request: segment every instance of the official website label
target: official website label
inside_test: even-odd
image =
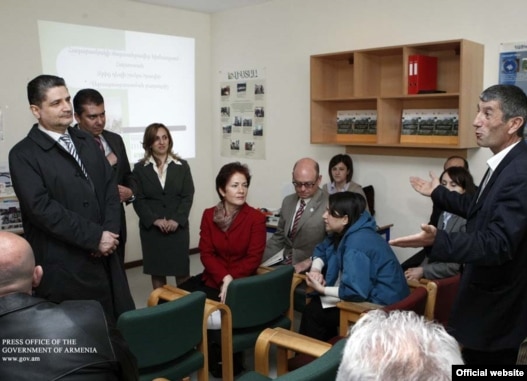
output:
[[[454,365],[452,368],[452,380],[456,380],[487,377],[494,378],[512,377],[522,379],[527,379],[527,365],[505,365],[473,366],[462,366]]]

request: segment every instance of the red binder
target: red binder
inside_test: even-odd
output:
[[[421,55],[410,55],[408,60],[409,64],[408,79],[408,94],[417,94],[421,92],[437,91],[437,57]]]

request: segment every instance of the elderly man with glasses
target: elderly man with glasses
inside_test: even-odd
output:
[[[295,193],[285,197],[282,203],[280,217],[276,231],[267,242],[263,258],[264,261],[283,250],[283,261],[279,264],[293,264],[297,273],[308,271],[311,265],[311,257],[315,246],[325,238],[325,228],[322,216],[327,205],[328,195],[320,189],[321,176],[318,163],[310,158],[304,158],[297,161],[293,167],[292,182],[295,188]]]

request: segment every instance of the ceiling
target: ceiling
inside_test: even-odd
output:
[[[193,11],[207,13],[215,13],[237,8],[259,4],[267,2],[272,0],[134,0],[143,3],[166,6]]]

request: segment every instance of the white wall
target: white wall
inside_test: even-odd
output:
[[[35,0],[1,0],[0,5],[0,84],[0,108],[4,116],[4,126],[5,140],[0,142],[0,162],[7,162],[8,152],[13,145],[27,135],[32,124],[36,122],[29,110],[26,93],[27,82],[42,73],[37,22],[43,20],[163,34],[176,35],[195,38],[196,66],[196,139],[197,143],[196,158],[189,161],[197,191],[191,215],[191,247],[197,247],[199,228],[199,223],[203,209],[215,202],[215,193],[213,183],[212,165],[214,158],[210,156],[212,142],[210,138],[211,129],[211,95],[209,91],[211,80],[210,51],[210,15],[144,4],[128,0],[100,0],[82,1],[60,0],[47,1]],[[138,229],[138,220],[132,206],[128,206],[126,210],[129,230],[126,257],[127,261],[142,259]],[[152,122],[158,121],[156,115],[152,115]]]
[[[278,207],[281,203],[283,187],[291,181],[291,168],[295,160],[306,155],[319,159],[326,182],[328,161],[334,154],[344,152],[344,147],[309,144],[309,55],[328,52],[462,38],[473,40],[485,44],[485,87],[497,83],[499,43],[526,40],[527,32],[523,9],[524,2],[519,0],[505,0],[498,3],[488,0],[275,0],[261,5],[210,15],[144,4],[128,0],[94,0],[87,2],[67,0],[1,0],[0,5],[0,107],[4,114],[5,141],[0,141],[0,162],[6,161],[9,149],[27,134],[34,120],[28,108],[25,90],[26,83],[41,72],[37,25],[38,19],[113,28],[121,28],[154,33],[181,35],[196,38],[196,94],[197,158],[189,161],[197,189],[191,217],[191,247],[197,247],[200,219],[203,209],[215,203],[214,178],[220,166],[232,159],[220,156],[219,71],[257,67],[266,67],[266,160],[246,160],[254,174],[249,201],[253,206]],[[431,201],[414,193],[407,182],[410,175],[426,176],[430,169],[440,172],[443,160],[437,159],[360,155],[353,155],[355,166],[355,180],[363,185],[374,184],[376,192],[377,219],[379,224],[395,223],[391,235],[398,236],[416,232],[420,223],[427,221],[431,208]],[[127,210],[129,226],[128,260],[141,259],[136,216],[130,206]],[[484,162],[490,155],[486,148],[471,152],[469,159],[474,178],[479,181],[484,172]],[[415,250],[396,249],[402,260]]]
[[[266,129],[267,161],[247,160],[254,176],[251,188],[250,202],[254,205],[280,206],[283,183],[291,182],[291,168],[296,159],[305,156],[316,158],[323,169],[324,181],[328,180],[327,169],[329,160],[335,153],[344,153],[344,146],[311,145],[309,137],[309,56],[322,53],[463,38],[485,44],[485,64],[484,87],[494,84],[498,81],[498,57],[499,43],[526,40],[527,28],[523,14],[524,2],[519,0],[506,0],[498,3],[487,0],[399,0],[274,0],[268,3],[213,15],[212,20],[212,50],[213,86],[217,89],[219,71],[257,67],[266,67]],[[355,166],[354,180],[363,185],[375,185],[377,218],[379,226],[393,222],[392,237],[418,232],[420,222],[427,222],[431,209],[431,201],[413,191],[408,182],[409,176],[416,175],[427,177],[429,169],[441,173],[443,159],[360,155],[352,155]],[[490,155],[489,149],[476,149],[469,154],[469,161],[475,180],[479,182],[485,170],[485,161]],[[220,129],[215,129],[213,135],[214,156],[219,156]],[[416,249],[395,249],[401,261],[413,253]],[[219,110],[219,97],[213,97],[213,110]],[[220,125],[218,113],[213,113],[213,125]],[[221,158],[215,165],[214,171],[229,158]],[[474,111],[477,102],[474,98]]]

